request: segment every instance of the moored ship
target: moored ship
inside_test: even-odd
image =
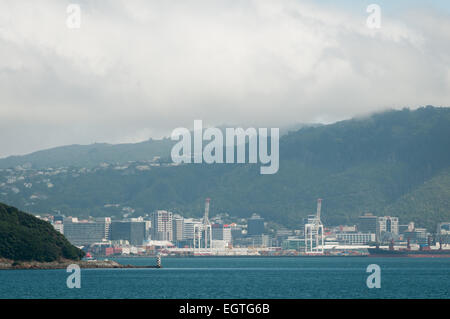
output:
[[[429,245],[421,248],[417,250],[411,250],[409,242],[407,248],[399,249],[398,250],[394,249],[393,243],[391,243],[388,249],[378,248],[380,247],[372,248],[368,248],[369,256],[374,257],[419,257],[437,258],[450,257],[450,249],[443,249],[442,244],[440,244],[438,249],[431,249]]]
[[[445,257],[450,257],[450,249],[436,249],[430,250],[432,249],[426,250],[410,250],[404,249],[394,250],[378,248],[368,248],[369,256],[376,257],[436,257],[440,258]]]

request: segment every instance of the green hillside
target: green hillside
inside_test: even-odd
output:
[[[70,244],[63,235],[56,231],[48,222],[40,220],[29,214],[20,211],[13,207],[0,203],[0,257],[17,261],[43,261],[48,262],[58,260],[62,258],[78,260],[85,254],[82,251]]]
[[[427,225],[432,231],[436,223],[445,218],[449,221],[450,211],[450,169],[445,169],[434,177],[421,185],[411,192],[404,195],[392,204],[387,206],[383,212],[387,215],[395,215],[401,218],[414,220],[421,225]]]
[[[401,223],[415,221],[421,226],[433,229],[437,222],[450,220],[449,192],[450,146],[450,108],[425,107],[415,110],[388,111],[365,118],[348,120],[329,125],[314,127],[305,127],[280,138],[280,169],[276,175],[259,175],[259,165],[240,164],[226,165],[187,164],[175,167],[151,167],[147,170],[139,170],[139,163],[129,164],[125,170],[112,167],[100,167],[86,172],[70,171],[60,173],[28,171],[0,171],[0,183],[5,182],[0,189],[0,200],[37,213],[59,211],[67,215],[84,216],[123,216],[125,206],[134,209],[134,215],[142,215],[157,209],[169,209],[187,216],[202,216],[204,197],[212,197],[211,213],[227,212],[231,215],[245,217],[257,212],[267,219],[294,228],[300,225],[303,217],[314,212],[317,198],[323,198],[323,219],[326,225],[355,223],[360,213],[369,212],[379,215],[388,214],[401,217]],[[11,174],[18,176],[17,180],[7,184]],[[23,187],[26,183],[32,184],[31,188]],[[47,187],[50,180],[53,187]]]

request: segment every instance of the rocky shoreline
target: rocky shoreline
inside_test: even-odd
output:
[[[124,265],[118,263],[118,262],[110,260],[62,260],[50,262],[26,261],[16,261],[5,259],[0,259],[0,270],[7,270],[30,269],[66,269],[69,265],[73,264],[77,264],[81,268],[89,269],[98,268],[159,268],[156,266],[146,266]]]

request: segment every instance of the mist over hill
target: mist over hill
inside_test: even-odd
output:
[[[167,138],[158,140],[150,139],[147,141],[136,143],[111,144],[105,143],[97,143],[89,145],[75,145],[63,146],[35,152],[26,155],[18,156],[10,156],[0,160],[0,168],[12,168],[19,165],[40,169],[40,168],[57,167],[94,167],[104,162],[119,163],[123,163],[128,161],[145,160],[151,160],[156,156],[168,156],[172,147],[174,142]]]
[[[369,117],[343,121],[329,125],[306,127],[288,133],[280,138],[280,169],[275,175],[259,175],[259,165],[243,164],[190,164],[177,166],[163,165],[148,160],[165,152],[169,154],[173,142],[169,140],[147,141],[141,153],[126,152],[132,145],[87,145],[80,160],[70,152],[75,147],[65,147],[52,150],[58,154],[58,162],[62,168],[45,166],[45,156],[55,158],[38,152],[26,157],[9,158],[0,161],[0,200],[35,213],[59,213],[78,216],[104,216],[143,215],[157,209],[167,209],[188,216],[201,216],[204,197],[210,197],[212,214],[226,212],[234,216],[245,217],[257,212],[267,219],[294,228],[300,225],[302,217],[315,211],[316,198],[323,198],[323,220],[325,224],[353,224],[361,213],[370,212],[379,215],[387,214],[400,217],[403,224],[413,220],[433,231],[437,222],[450,220],[450,109],[427,106],[413,111],[406,109],[375,114]],[[99,166],[92,165],[95,152],[110,152],[111,163]],[[4,169],[31,162],[31,168]],[[70,165],[75,161],[83,163],[84,167]]]
[[[88,145],[71,145],[56,147],[39,151],[24,155],[17,155],[0,158],[0,169],[13,168],[17,166],[21,166],[38,169],[61,167],[93,168],[103,163],[126,163],[132,161],[153,161],[157,157],[165,161],[169,158],[171,149],[176,142],[171,140],[169,136],[161,139],[149,139],[145,141],[137,143],[107,144],[109,143],[96,143]],[[297,123],[280,128],[280,134],[285,135],[289,133],[305,127],[316,127],[322,124],[311,124]],[[240,127],[231,125],[223,125],[218,127],[223,133],[227,127]],[[246,128],[247,126],[241,124],[241,127]]]

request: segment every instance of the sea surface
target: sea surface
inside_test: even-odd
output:
[[[63,270],[0,270],[0,298],[175,298],[301,298],[450,298],[450,258],[383,258],[361,257],[192,257],[190,258],[162,258],[163,269],[81,269],[81,288],[68,289],[66,281],[70,274]],[[378,264],[381,269],[381,288],[368,289],[366,281],[369,274],[366,270],[369,264]],[[113,260],[124,264],[155,265],[155,258],[117,258]]]

